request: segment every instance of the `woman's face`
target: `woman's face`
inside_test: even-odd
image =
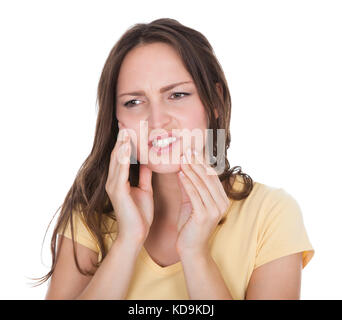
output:
[[[190,146],[200,152],[203,150],[206,141],[207,115],[198,95],[197,90],[192,78],[183,65],[182,61],[175,50],[169,45],[162,43],[153,43],[132,49],[125,57],[120,69],[116,91],[116,116],[121,127],[128,128],[132,143],[136,151],[136,158],[141,163],[146,163],[153,172],[166,173],[176,172],[180,170],[180,157]],[[177,140],[167,147],[160,149],[148,145],[150,139],[156,138],[159,134],[163,135],[173,133]],[[164,90],[162,88],[181,82],[187,82]]]

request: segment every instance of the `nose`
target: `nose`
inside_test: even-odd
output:
[[[169,114],[167,113],[163,107],[158,104],[153,104],[155,105],[151,105],[147,119],[149,127],[154,128],[161,128],[165,127],[168,122],[169,122],[171,118]]]

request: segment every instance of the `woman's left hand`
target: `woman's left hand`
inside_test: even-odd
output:
[[[181,255],[186,254],[206,254],[208,251],[208,242],[212,233],[228,208],[230,201],[216,172],[213,168],[205,164],[202,156],[188,149],[187,154],[187,163],[181,160],[181,171],[177,174],[180,181],[183,202],[182,204],[178,222],[178,237],[176,243],[177,252]]]

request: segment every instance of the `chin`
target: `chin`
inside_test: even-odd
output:
[[[148,154],[148,160],[146,161],[145,159],[145,165],[147,163],[148,168],[152,171],[158,173],[176,173],[180,171],[181,169],[180,158],[180,154],[182,154],[178,151],[173,154],[171,153],[165,153],[161,155],[157,156],[156,154],[152,152]],[[139,158],[138,160],[141,164],[140,150],[139,153]]]
[[[148,168],[152,170],[151,171],[162,174],[171,173],[176,173],[180,171],[181,169],[181,165],[179,164],[161,164],[163,163],[158,164],[154,164],[150,163],[149,165],[148,163]]]

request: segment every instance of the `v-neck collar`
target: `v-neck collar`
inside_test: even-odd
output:
[[[155,271],[158,273],[165,274],[170,274],[178,271],[183,268],[182,267],[181,261],[179,261],[173,264],[166,266],[163,267],[161,266],[152,259],[145,247],[145,245],[143,245],[141,251],[143,260]]]
[[[155,262],[149,254],[145,247],[145,245],[143,245],[141,251],[143,261],[148,265],[156,272],[163,275],[176,273],[177,272],[181,270],[182,270],[182,264],[181,260],[173,264],[166,266],[162,267],[162,266]],[[211,236],[209,240],[209,248],[211,248],[212,242],[218,232],[221,228],[224,223],[220,225],[217,225]],[[235,202],[234,200],[230,199],[231,203],[222,218],[227,216],[233,206]]]

